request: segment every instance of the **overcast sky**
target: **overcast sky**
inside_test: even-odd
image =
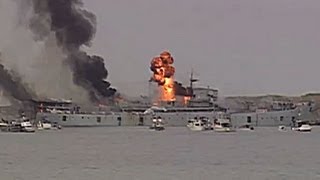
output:
[[[314,0],[115,0],[111,1],[101,0],[85,0],[85,7],[97,15],[98,25],[97,33],[90,52],[99,54],[105,57],[111,83],[121,91],[134,95],[146,92],[148,80],[151,74],[149,70],[150,60],[164,50],[169,50],[175,58],[176,80],[187,83],[188,75],[193,67],[197,77],[201,79],[199,85],[207,85],[218,88],[223,95],[274,94],[288,94],[293,95],[320,90],[320,0]]]

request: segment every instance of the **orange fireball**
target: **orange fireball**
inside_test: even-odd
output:
[[[161,101],[174,101],[175,99],[174,84],[174,77],[175,69],[173,66],[174,59],[168,51],[165,51],[161,53],[159,57],[156,57],[152,59],[150,68],[153,73],[153,75],[151,79],[152,80],[158,83],[159,86],[161,91]]]

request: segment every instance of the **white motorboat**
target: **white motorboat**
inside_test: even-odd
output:
[[[8,123],[2,122],[0,122],[0,128],[3,127],[8,127]]]
[[[205,130],[205,123],[199,119],[195,118],[191,119],[188,121],[187,127],[191,130],[194,131],[201,131]]]
[[[204,130],[213,130],[212,124],[211,120],[207,117],[202,116],[201,115],[200,120],[203,126]]]
[[[230,120],[228,119],[215,119],[213,125],[213,127],[214,131],[219,132],[234,132],[235,130],[232,126]]]
[[[313,129],[312,128],[309,123],[308,121],[298,120],[300,121],[297,121],[295,122],[293,128],[292,126],[292,130],[296,131],[305,132],[309,132]]]
[[[189,120],[187,126],[190,130],[194,131],[198,131],[213,130],[212,124],[209,118],[202,116],[199,118],[195,117],[195,118]]]
[[[37,129],[40,130],[54,130],[61,129],[62,127],[56,123],[52,123],[48,121],[44,120],[45,121],[39,121],[37,124]]]
[[[3,131],[4,131],[8,128],[9,124],[2,119],[0,122],[0,130]]]
[[[28,118],[23,115],[21,120],[22,122],[20,124],[22,133],[23,132],[35,132],[35,128],[32,124]]]
[[[48,130],[52,129],[52,127],[51,123],[47,122],[39,122],[37,125],[38,129],[41,130]]]
[[[31,123],[30,121],[25,121],[21,123],[21,131],[24,132],[35,132],[35,128]]]
[[[151,124],[150,129],[153,129],[157,131],[160,131],[165,129],[164,126],[164,124],[161,118],[162,117],[154,117],[152,121],[152,126]]]

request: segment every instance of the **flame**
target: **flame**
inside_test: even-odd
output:
[[[166,101],[173,101],[175,100],[174,85],[173,83],[174,81],[172,77],[170,78],[163,78],[165,79],[165,83],[162,87],[161,85],[161,100]]]
[[[187,105],[189,102],[191,98],[190,96],[184,96],[184,105]]]
[[[151,66],[150,68],[152,72],[153,70],[153,75],[151,79],[152,81],[157,82],[160,88],[161,95],[160,98],[161,101],[174,101],[175,99],[174,84],[174,77],[175,69],[173,65],[174,60],[170,53],[166,51],[164,51],[158,57],[154,57],[151,62]]]

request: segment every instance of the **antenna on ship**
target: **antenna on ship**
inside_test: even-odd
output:
[[[149,102],[147,103],[152,104],[151,90],[151,80],[149,80],[148,83],[148,100]]]
[[[199,80],[194,78],[193,75],[193,68],[191,69],[190,82],[190,89],[191,93],[190,91],[191,96],[193,96],[193,83],[199,81]]]

